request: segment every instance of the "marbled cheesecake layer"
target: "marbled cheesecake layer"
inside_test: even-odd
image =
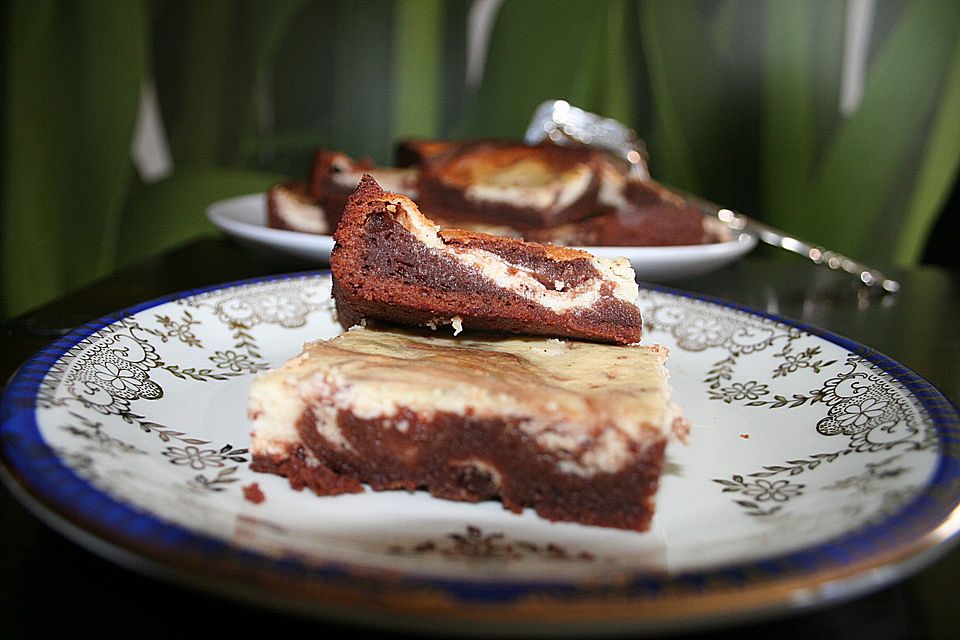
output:
[[[308,486],[321,495],[360,490],[363,482],[376,489],[426,489],[441,497],[472,501],[497,497],[514,512],[529,506],[551,519],[643,530],[651,517],[664,447],[672,436],[684,437],[686,425],[671,400],[666,370],[667,350],[657,346],[619,346],[528,337],[450,337],[358,327],[330,340],[309,343],[300,355],[256,379],[250,391],[249,413],[253,423],[251,451],[255,468],[287,476],[294,486]]]

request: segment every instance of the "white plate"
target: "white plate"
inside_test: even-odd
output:
[[[303,274],[209,288],[152,301],[86,325],[54,343],[22,367],[3,396],[1,436],[3,461],[19,495],[68,536],[117,561],[221,592],[305,612],[401,627],[468,634],[503,632],[568,633],[680,629],[850,597],[902,577],[945,550],[960,526],[960,422],[955,407],[930,385],[894,361],[848,340],[732,305],[661,290],[641,290],[647,340],[668,346],[674,396],[693,425],[690,444],[669,446],[652,530],[640,533],[541,520],[529,511],[515,516],[493,501],[473,505],[436,499],[422,492],[372,492],[324,498],[292,490],[284,479],[249,470],[246,394],[253,375],[296,354],[305,340],[334,336],[327,274]],[[243,488],[257,482],[267,498],[261,505],[244,499]]]
[[[269,228],[266,224],[266,194],[252,194],[216,202],[207,209],[207,217],[216,227],[229,236],[252,247],[315,261],[324,261],[328,259],[334,243],[331,237]],[[668,282],[698,275],[719,269],[743,257],[756,246],[757,238],[748,234],[742,234],[736,239],[726,242],[703,245],[660,247],[581,247],[594,254],[603,257],[629,257],[638,279],[653,282]]]

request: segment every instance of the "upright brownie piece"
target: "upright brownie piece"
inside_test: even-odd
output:
[[[350,196],[356,189],[362,176],[366,174],[373,175],[379,183],[389,190],[416,198],[417,194],[417,184],[418,174],[417,169],[378,167],[368,160],[355,160],[345,154],[320,148],[315,154],[310,173],[308,191],[309,195],[324,209],[330,230],[335,229]]]
[[[320,495],[362,491],[364,483],[375,489],[426,489],[438,497],[471,502],[498,497],[511,512],[533,507],[543,518],[642,531],[649,527],[666,443],[673,437],[685,438],[687,426],[671,401],[666,370],[667,350],[657,346],[621,346],[531,337],[488,338],[484,341],[357,327],[331,339],[307,344],[303,352],[279,368],[256,378],[251,389],[248,411],[253,423],[251,450],[253,469],[286,476],[294,488],[308,487]]]
[[[345,209],[334,238],[336,243],[330,259],[334,278],[333,290],[339,319],[346,328],[368,318],[419,326],[455,325],[455,329],[466,328],[579,338],[625,344],[639,342],[641,334],[641,317],[636,302],[639,291],[628,259],[601,259],[579,250],[460,230],[443,230],[421,214],[414,202],[403,195],[384,192],[372,177],[365,176]]]
[[[327,234],[336,228],[343,210],[350,196],[356,189],[363,174],[373,175],[380,183],[392,191],[413,197],[417,195],[418,170],[414,168],[400,168],[378,167],[368,160],[355,160],[346,154],[320,148],[314,154],[307,182],[290,181],[274,185],[267,191],[267,227],[316,234]]]

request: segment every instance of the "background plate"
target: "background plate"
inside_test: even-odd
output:
[[[333,247],[332,237],[268,228],[266,224],[265,194],[251,194],[217,202],[208,208],[207,217],[216,227],[229,236],[254,248],[317,261],[326,261]],[[726,242],[702,245],[663,247],[581,247],[595,255],[612,258],[622,256],[628,257],[639,279],[648,281],[665,282],[698,275],[718,269],[739,259],[756,247],[757,239],[750,234],[741,234],[737,239]]]
[[[641,289],[647,341],[668,345],[674,396],[694,425],[690,445],[670,445],[653,527],[647,534],[545,521],[528,512],[515,516],[495,502],[468,504],[434,499],[423,493],[383,492],[322,498],[291,490],[284,479],[248,470],[246,394],[253,375],[297,353],[303,341],[335,335],[327,274],[302,274],[222,286],[151,301],[77,329],[27,362],[9,384],[2,403],[2,458],[17,495],[65,534],[113,560],[226,594],[311,613],[402,628],[475,634],[498,632],[548,634],[679,629],[846,598],[902,577],[944,551],[960,526],[960,424],[955,407],[930,385],[901,365],[856,343],[781,319],[674,292]],[[267,499],[259,505],[244,499],[243,489],[257,481]]]

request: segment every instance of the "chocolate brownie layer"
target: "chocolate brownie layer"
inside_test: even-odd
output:
[[[563,245],[582,246],[676,246],[701,244],[714,240],[704,223],[704,218],[695,204],[687,204],[681,207],[660,202],[640,206],[626,205],[608,213],[575,223],[531,231],[526,234],[527,239],[539,242],[551,242]]]
[[[419,325],[457,324],[468,328],[581,338],[627,344],[639,341],[641,333],[640,311],[636,305],[638,290],[628,260],[602,260],[582,251],[457,230],[441,230],[422,215],[409,197],[385,193],[372,178],[364,178],[348,205],[334,238],[337,242],[331,257],[335,299],[340,320],[347,327],[364,318]]]
[[[276,474],[287,478],[291,487],[298,491],[308,487],[318,495],[337,495],[345,493],[360,493],[364,491],[362,484],[356,477],[339,474],[319,463],[313,454],[301,446],[292,443],[283,449],[283,453],[256,453],[252,455],[251,469],[259,472]]]
[[[304,464],[305,450],[299,447],[286,459],[255,454],[252,469],[286,476],[295,489],[308,488],[322,496],[361,492],[364,483],[374,490],[428,490],[434,497],[471,502],[498,498],[507,510],[518,513],[529,506],[545,519],[644,531],[655,510],[654,497],[659,485],[659,475],[666,439],[653,443],[634,455],[632,464],[616,472],[587,477],[561,472],[556,455],[537,446],[522,430],[517,419],[488,418],[478,419],[452,414],[437,414],[427,419],[404,409],[391,418],[363,419],[344,411],[338,413],[337,425],[348,447],[336,447],[320,434],[315,414],[307,408],[298,421],[298,431],[307,449],[323,461],[317,467]],[[399,419],[410,425],[404,432],[393,427]]]
[[[254,427],[251,449],[255,469],[285,475],[296,488],[309,487],[321,496],[359,490],[361,482],[375,489],[425,489],[442,498],[470,501],[498,498],[513,512],[530,506],[545,518],[644,531],[652,514],[665,445],[673,435],[684,436],[685,425],[670,400],[665,367],[666,351],[660,347],[620,346],[520,337],[482,340],[441,338],[434,335],[356,328],[329,340],[307,344],[303,353],[276,370],[258,377],[251,389],[249,411]]]

